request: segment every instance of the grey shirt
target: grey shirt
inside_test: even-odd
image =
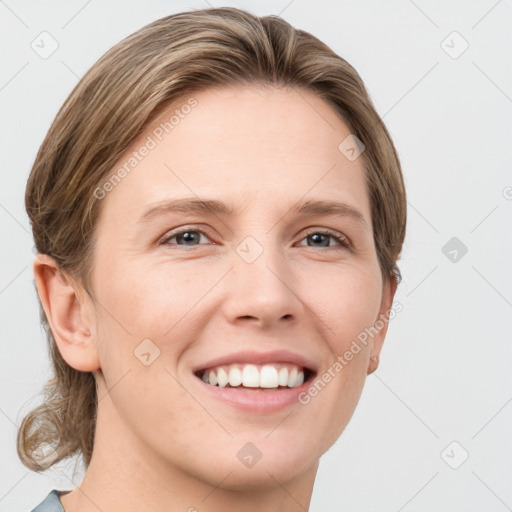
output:
[[[72,491],[60,491],[53,489],[48,495],[41,503],[34,508],[31,512],[66,512],[61,503],[59,496],[67,493]]]

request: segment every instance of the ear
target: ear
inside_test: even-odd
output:
[[[391,276],[383,282],[382,298],[378,316],[375,321],[374,326],[379,331],[372,337],[372,347],[370,353],[370,358],[367,373],[369,375],[375,371],[378,367],[380,354],[386,335],[389,322],[389,312],[392,306],[398,283],[395,276]]]
[[[59,351],[63,358],[69,365],[77,370],[91,372],[100,369],[99,359],[94,340],[94,335],[91,334],[93,313],[92,304],[86,293],[79,294],[82,290],[72,278],[60,269],[54,259],[47,255],[38,254],[34,261],[33,268],[35,280],[39,296]]]

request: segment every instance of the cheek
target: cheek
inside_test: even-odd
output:
[[[191,273],[190,269],[183,269],[175,265],[161,265],[157,268],[143,261],[132,265],[124,263],[123,270],[111,268],[111,273],[103,271],[102,275],[109,278],[98,279],[98,296],[102,298],[106,314],[113,312],[107,322],[116,324],[114,328],[138,337],[160,337],[173,328],[177,321],[184,316],[191,307],[199,302],[213,279],[211,275],[202,276]]]
[[[203,324],[204,310],[202,299],[207,291],[213,287],[218,278],[215,272],[190,274],[170,265],[155,268],[150,265],[125,265],[122,271],[112,265],[98,273],[96,286],[98,300],[100,304],[97,308],[100,363],[109,386],[121,379],[130,370],[130,376],[138,375],[143,386],[146,381],[149,386],[151,379],[155,379],[154,373],[150,371],[138,373],[145,362],[154,361],[148,369],[162,365],[165,360],[170,370],[174,372],[174,363],[180,356]],[[163,378],[172,379],[168,374],[164,374]]]
[[[323,293],[316,293],[311,304],[317,304],[315,312],[322,320],[322,328],[329,347],[331,358],[317,375],[316,384],[310,388],[314,396],[310,400],[317,402],[314,407],[320,423],[330,426],[323,442],[327,449],[337,438],[350,420],[361,394],[366,378],[370,344],[370,337],[366,334],[377,318],[381,299],[381,283],[379,271],[372,269],[361,269],[351,268],[323,281]]]
[[[331,351],[337,355],[342,354],[350,347],[352,342],[376,321],[380,307],[382,282],[379,271],[372,267],[354,266],[347,265],[323,275],[319,273],[317,276],[310,275],[304,279],[303,283],[308,305],[322,321],[319,325],[322,329],[329,344]],[[311,283],[316,283],[313,289]]]

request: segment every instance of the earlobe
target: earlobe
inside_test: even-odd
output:
[[[95,371],[100,367],[99,360],[93,336],[91,334],[91,325],[85,300],[81,301],[78,292],[78,285],[62,272],[53,258],[47,255],[38,254],[34,261],[33,270],[38,293],[60,353],[66,362],[72,367],[81,371]]]
[[[383,290],[381,304],[378,317],[374,324],[378,331],[378,333],[374,336],[367,373],[369,375],[377,370],[379,363],[379,357],[386,336],[388,325],[390,312],[398,284],[396,278],[393,276],[388,279],[383,285]]]
[[[379,357],[377,356],[370,356],[370,360],[367,372],[367,375],[369,375],[373,373],[378,368],[379,362]]]

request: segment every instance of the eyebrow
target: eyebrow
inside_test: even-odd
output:
[[[202,214],[209,214],[229,216],[235,212],[234,208],[221,201],[210,199],[201,199],[192,197],[187,198],[164,200],[154,204],[144,212],[136,223],[143,223],[148,222],[159,216],[175,213]],[[368,223],[362,213],[353,207],[343,202],[323,200],[307,200],[296,203],[288,212],[304,216],[327,215],[348,217],[367,227]]]

